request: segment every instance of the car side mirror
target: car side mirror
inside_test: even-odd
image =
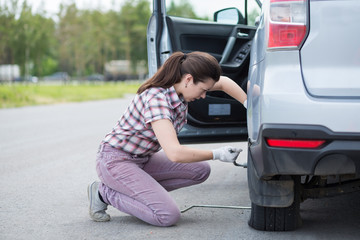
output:
[[[244,19],[242,15],[238,9],[233,7],[232,8],[228,8],[220,10],[214,13],[214,21],[216,22],[230,24],[240,24],[244,23]]]

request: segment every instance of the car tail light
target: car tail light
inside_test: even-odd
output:
[[[312,149],[320,147],[321,145],[325,143],[325,140],[309,140],[289,139],[266,139],[267,144],[272,147],[292,148],[312,148]]]
[[[270,0],[270,14],[268,23],[269,25],[269,31],[268,48],[299,48],[303,41],[306,36],[307,30],[307,0]]]

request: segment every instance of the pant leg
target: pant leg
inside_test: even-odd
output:
[[[164,152],[161,151],[156,153],[150,157],[148,162],[144,165],[143,170],[153,177],[157,181],[168,191],[171,191],[180,188],[202,183],[209,177],[211,169],[209,163],[205,162],[185,163],[175,163],[168,159]]]
[[[137,159],[118,151],[114,149],[109,152],[102,152],[98,154],[97,165],[97,172],[102,182],[99,191],[105,202],[109,204],[123,212],[130,214],[150,224],[158,226],[170,226],[176,223],[180,217],[180,211],[175,202],[164,188],[150,175],[141,169],[149,159]]]

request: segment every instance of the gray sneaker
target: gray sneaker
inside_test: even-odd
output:
[[[90,202],[89,211],[90,216],[92,220],[100,222],[110,221],[110,215],[109,215],[104,211],[107,210],[107,204],[101,201],[99,195],[98,188],[99,190],[99,182],[92,182],[88,187],[88,198]]]

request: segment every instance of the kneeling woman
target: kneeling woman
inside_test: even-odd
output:
[[[207,179],[210,173],[210,167],[206,160],[216,159],[226,162],[233,162],[238,156],[241,149],[228,146],[212,150],[202,150],[181,145],[178,140],[177,135],[186,122],[188,102],[206,97],[206,91],[222,90],[246,106],[246,94],[235,82],[226,77],[220,76],[221,69],[216,59],[207,53],[195,52],[187,54],[177,52],[172,54],[154,76],[142,84],[124,114],[118,121],[110,133],[106,135],[100,146],[96,163],[97,172],[101,182],[95,182],[89,185],[88,192],[90,203],[89,214],[94,221],[109,221],[110,217],[105,211],[109,205],[138,218],[150,224],[158,226],[170,226],[176,223],[180,217],[180,210],[168,192],[176,189],[201,183]]]

